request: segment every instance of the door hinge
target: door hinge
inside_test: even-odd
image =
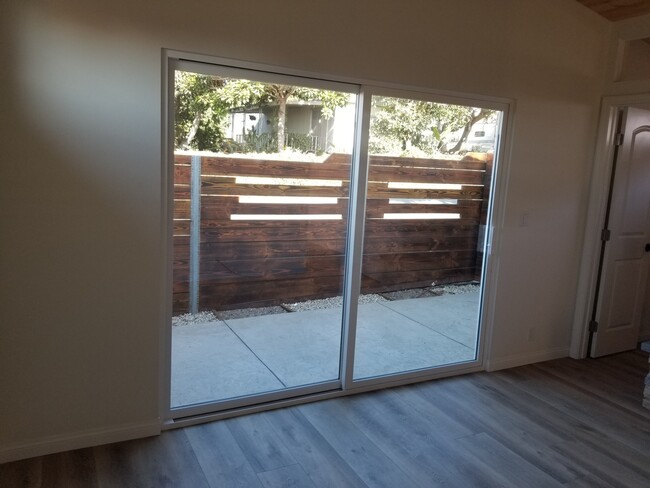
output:
[[[611,231],[608,229],[603,229],[601,233],[601,241],[606,242],[610,240],[611,236]]]
[[[617,146],[621,146],[623,143],[624,138],[624,134],[622,133],[617,133],[615,137],[615,145]]]
[[[589,332],[596,332],[598,331],[598,327],[599,325],[597,321],[593,320],[589,322]]]

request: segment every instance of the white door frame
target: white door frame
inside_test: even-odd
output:
[[[435,90],[423,87],[377,82],[309,72],[250,62],[163,49],[162,54],[162,192],[163,235],[166,275],[163,290],[163,310],[165,327],[161,328],[160,348],[161,354],[160,416],[163,430],[280,407],[387,387],[400,385],[458,374],[483,370],[489,358],[501,243],[501,233],[504,223],[515,104],[515,100],[478,95]],[[375,92],[387,93],[394,89],[396,95],[406,96],[443,103],[479,106],[502,111],[501,131],[495,154],[495,167],[490,199],[489,222],[483,266],[483,290],[477,355],[474,361],[371,379],[353,380],[350,356],[355,342],[347,342],[354,334],[355,323],[349,319],[358,294],[358,283],[349,284],[345,290],[343,350],[347,352],[341,377],[342,388],[320,392],[305,390],[302,396],[284,398],[285,394],[265,396],[266,403],[233,405],[233,409],[216,411],[212,403],[195,407],[182,407],[184,418],[177,418],[170,405],[171,363],[171,320],[172,312],[171,293],[173,253],[172,231],[173,225],[173,150],[172,145],[174,130],[170,109],[173,105],[173,84],[174,68],[185,63],[203,63],[206,70],[215,65],[236,70],[243,69],[265,72],[272,76],[297,77],[316,80],[317,84],[359,84],[361,99]],[[362,247],[360,242],[349,243],[348,255],[360,257]],[[364,218],[364,212],[357,210],[354,225],[362,226]],[[361,266],[359,262],[346,264],[346,273],[354,277],[353,268]],[[368,97],[365,107],[367,113],[370,109]],[[357,145],[362,141],[358,136]]]
[[[603,97],[590,188],[587,219],[585,228],[583,250],[578,284],[570,349],[570,357],[578,359],[584,358],[588,355],[589,332],[589,324],[596,297],[596,288],[599,275],[599,268],[601,245],[601,234],[606,216],[612,169],[614,159],[618,112],[620,108],[650,103],[650,93]]]

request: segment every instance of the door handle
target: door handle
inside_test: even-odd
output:
[[[646,243],[645,246],[645,252],[650,252],[650,243]]]

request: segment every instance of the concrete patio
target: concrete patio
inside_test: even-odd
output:
[[[172,327],[172,407],[176,407],[231,398],[338,379],[341,330],[341,310],[337,308],[214,321],[206,323]],[[478,329],[479,290],[473,292],[359,305],[354,378],[364,378],[474,360]]]

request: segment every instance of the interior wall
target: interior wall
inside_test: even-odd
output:
[[[164,326],[164,240],[162,223],[161,110],[161,49],[167,48],[247,60],[325,74],[508,98],[516,100],[505,215],[497,230],[498,290],[493,310],[494,326],[487,355],[492,369],[567,355],[592,154],[610,25],[572,0],[443,1],[335,0],[323,2],[249,0],[136,2],[125,0],[98,3],[79,0],[4,0],[0,6],[0,90],[3,157],[0,167],[0,223],[2,227],[0,270],[0,460],[153,433],[158,429],[161,374],[160,337]]]
[[[607,81],[605,89],[605,95],[622,95],[650,93],[650,73],[647,69],[647,58],[641,65],[638,59],[625,63],[626,50],[629,46],[630,42],[641,51],[645,50],[646,43],[638,40],[650,38],[650,14],[614,23],[608,51],[608,66]],[[643,55],[639,51],[638,55]]]
[[[650,39],[637,39],[628,41],[623,44],[621,59],[621,65],[620,72],[618,76],[618,81],[639,80],[650,79]]]

